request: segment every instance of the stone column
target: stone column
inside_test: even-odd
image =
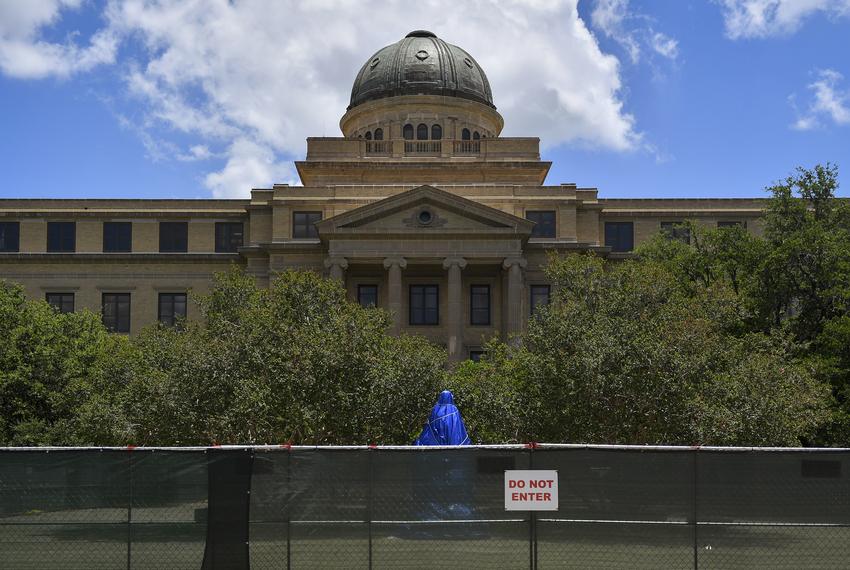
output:
[[[507,301],[506,328],[506,336],[509,340],[512,335],[517,335],[522,331],[523,313],[522,293],[523,291],[523,270],[527,265],[527,260],[522,257],[513,257],[511,258],[506,258],[503,263],[503,268],[508,271]]]
[[[392,321],[391,334],[397,335],[401,332],[402,314],[402,301],[403,297],[402,282],[402,269],[406,268],[407,262],[403,257],[393,257],[385,259],[383,263],[384,268],[388,270],[387,292],[388,296],[388,309],[392,316]]]
[[[329,257],[324,260],[324,265],[329,271],[329,278],[340,282],[345,286],[345,270],[347,269],[348,265],[347,259],[343,257]]]
[[[463,302],[462,271],[468,263],[464,258],[452,257],[443,260],[443,268],[448,270],[447,307],[446,323],[448,356],[450,361],[459,361],[464,359],[463,348],[463,327],[464,319]]]

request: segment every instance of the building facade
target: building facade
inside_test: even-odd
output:
[[[446,347],[452,360],[477,357],[486,338],[520,332],[537,304],[549,302],[550,289],[543,272],[549,252],[592,251],[607,258],[627,258],[634,247],[664,229],[677,234],[676,224],[688,219],[709,225],[741,224],[758,234],[764,201],[756,199],[600,199],[597,190],[569,184],[543,185],[551,164],[540,159],[539,139],[500,137],[504,121],[496,109],[486,76],[471,55],[425,31],[415,31],[370,57],[356,76],[349,107],[340,121],[342,137],[308,138],[306,160],[295,162],[303,186],[276,185],[268,189],[254,189],[246,200],[0,199],[0,277],[23,284],[30,296],[45,299],[63,312],[87,308],[102,313],[105,324],[116,332],[133,333],[158,320],[170,325],[178,317],[194,318],[196,311],[186,293],[208,291],[213,274],[237,263],[264,285],[279,271],[294,268],[315,270],[343,283],[353,300],[391,311],[394,333],[421,334]]]

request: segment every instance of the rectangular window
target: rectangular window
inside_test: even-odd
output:
[[[550,285],[530,285],[530,312],[533,316],[539,307],[548,305],[550,301],[550,294],[551,290]]]
[[[437,285],[410,285],[410,300],[409,320],[411,325],[439,325],[439,297]]]
[[[556,236],[555,225],[555,211],[526,211],[526,219],[535,222],[535,226],[533,227],[531,237],[540,237],[553,238]]]
[[[188,222],[160,222],[159,227],[159,252],[187,252],[188,248]]]
[[[215,251],[218,253],[228,253],[237,252],[238,248],[243,247],[243,223],[239,222],[219,222],[215,224]]]
[[[371,284],[362,284],[358,286],[357,296],[358,302],[362,307],[377,307],[377,302],[378,289],[377,285]]]
[[[690,241],[690,228],[683,226],[683,222],[679,221],[673,222],[661,222],[661,232],[669,239],[674,240],[678,240],[689,245]]]
[[[102,322],[110,332],[127,333],[130,331],[130,293],[104,293],[102,296]]]
[[[480,362],[486,351],[482,350],[478,349],[479,350],[470,350],[469,353],[469,360],[473,361],[474,362]]]
[[[103,227],[103,252],[130,252],[132,249],[132,222],[104,222]]]
[[[185,319],[187,310],[187,297],[186,293],[159,293],[158,318],[159,322],[167,326],[173,326],[181,319]]]
[[[19,222],[0,222],[0,252],[18,252],[19,248],[20,226]]]
[[[48,238],[47,247],[48,252],[75,252],[75,222],[48,222],[47,227],[47,234]]]
[[[611,247],[613,252],[628,252],[633,250],[634,244],[633,222],[605,222],[605,245]]]
[[[717,228],[743,227],[745,230],[747,226],[745,221],[717,221]]]
[[[318,238],[318,230],[314,224],[322,220],[322,212],[293,212],[293,238]]]
[[[46,293],[46,302],[51,305],[56,310],[61,313],[74,313],[74,293]]]
[[[476,326],[490,326],[490,285],[472,285],[470,288],[470,324]]]

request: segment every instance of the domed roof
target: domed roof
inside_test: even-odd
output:
[[[423,94],[459,97],[479,102],[494,108],[491,89],[485,73],[469,53],[436,37],[433,32],[418,30],[409,33],[405,38],[376,52],[362,67],[354,82],[349,109],[368,101],[394,96]]]

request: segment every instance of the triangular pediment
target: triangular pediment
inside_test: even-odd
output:
[[[480,203],[434,187],[425,185],[378,201],[327,219],[317,224],[320,236],[327,236],[335,234],[407,234],[414,233],[418,235],[439,234],[472,234],[491,233],[527,236],[531,234],[532,222]]]

